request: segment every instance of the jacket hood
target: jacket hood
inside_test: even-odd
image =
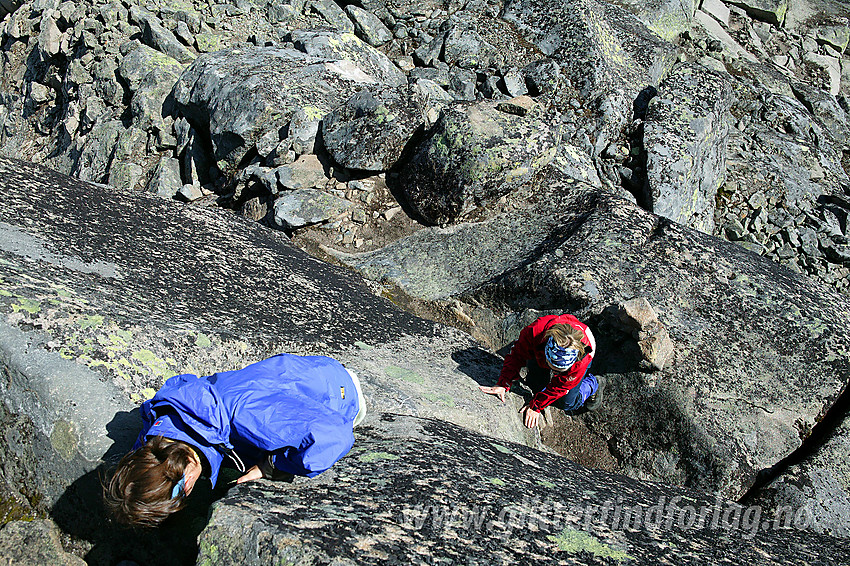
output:
[[[230,433],[230,422],[218,393],[208,381],[191,374],[182,374],[169,379],[153,398],[143,404],[141,408],[142,416],[145,422],[145,429],[139,440],[143,442],[148,438],[160,435],[170,439],[183,441],[197,448],[206,458],[210,465],[210,479],[214,487],[224,458],[219,448],[232,449],[229,439]]]

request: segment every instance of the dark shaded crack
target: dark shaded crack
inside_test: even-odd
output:
[[[815,456],[835,434],[844,421],[850,411],[850,388],[845,384],[844,390],[830,407],[817,424],[812,428],[811,432],[797,449],[771,467],[762,470],[758,473],[755,481],[746,493],[740,498],[739,503],[746,505],[758,499],[764,489],[774,481],[788,472],[790,468],[804,463]]]

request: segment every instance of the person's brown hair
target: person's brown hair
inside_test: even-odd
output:
[[[582,331],[567,324],[553,324],[544,334],[544,341],[550,337],[554,337],[556,343],[560,346],[567,348],[574,348],[578,350],[579,354],[579,359],[585,355],[587,347],[581,342],[585,335]]]
[[[192,448],[184,442],[174,441],[159,436],[150,439],[141,447],[125,455],[118,464],[111,478],[104,485],[104,501],[107,511],[115,521],[126,526],[143,527],[155,527],[171,514],[185,507],[185,496],[171,497],[173,488],[183,476],[185,468],[195,457]]]

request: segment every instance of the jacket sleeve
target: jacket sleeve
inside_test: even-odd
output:
[[[549,384],[542,390],[534,395],[531,400],[529,406],[533,410],[539,412],[565,395],[572,389],[578,386],[587,371],[593,356],[587,355],[566,374],[554,374]]]
[[[525,363],[534,356],[533,351],[534,345],[532,324],[522,330],[518,338],[505,358],[498,383],[498,385],[510,391],[511,384],[518,379],[520,370]]]
[[[320,422],[314,423],[310,430],[303,438],[298,446],[289,446],[274,451],[273,460],[274,467],[281,471],[303,476],[313,477],[325,471],[350,451],[354,441],[352,426],[340,417],[333,417]]]

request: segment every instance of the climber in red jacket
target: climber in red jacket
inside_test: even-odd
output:
[[[570,314],[543,316],[523,329],[506,358],[496,387],[479,387],[484,393],[496,395],[504,403],[506,394],[514,381],[518,380],[520,368],[527,363],[528,369],[527,381],[534,392],[532,399],[521,410],[525,426],[532,428],[537,425],[540,413],[543,408],[564,397],[564,411],[571,412],[584,406],[589,410],[595,410],[601,405],[603,388],[595,376],[588,372],[596,349],[595,339],[589,327]]]

